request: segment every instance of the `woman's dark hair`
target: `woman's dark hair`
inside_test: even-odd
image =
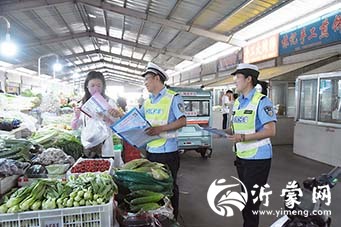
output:
[[[231,90],[227,90],[226,93],[227,94],[231,93],[232,95],[233,93],[233,91]]]
[[[258,83],[258,78],[259,72],[251,69],[243,69],[242,71],[241,69],[239,73],[243,74],[245,78],[249,77],[249,75],[252,79],[252,84],[254,88]]]
[[[257,78],[253,76],[251,76],[252,80],[252,84],[254,88],[259,82]]]
[[[102,73],[97,71],[92,71],[88,73],[84,83],[84,91],[85,93],[82,99],[82,100],[83,105],[92,95],[90,93],[88,89],[88,84],[90,80],[94,79],[98,79],[102,81],[103,87],[101,95],[106,98],[105,92],[106,84],[104,77]]]
[[[260,84],[262,89],[261,93],[265,95],[266,96],[267,96],[268,90],[267,91],[268,85],[268,83],[264,81],[258,81],[258,84]]]
[[[234,93],[233,96],[235,100],[237,99],[239,95],[236,93]]]
[[[250,76],[252,80],[252,86],[255,87],[259,82],[257,78],[257,77],[254,76],[250,74],[243,74],[245,78],[246,78]]]

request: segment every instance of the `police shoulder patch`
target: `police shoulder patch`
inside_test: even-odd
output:
[[[178,104],[178,110],[179,108],[180,112],[184,113],[185,112],[184,105],[181,103]]]
[[[272,117],[274,114],[273,107],[271,106],[266,106],[265,105],[264,110],[268,116]]]

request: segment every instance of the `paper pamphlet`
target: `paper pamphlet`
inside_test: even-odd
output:
[[[119,120],[117,122],[110,126],[113,131],[119,135],[129,143],[134,146],[139,148],[143,146],[147,143],[153,140],[161,138],[160,136],[150,136],[145,133],[145,130],[150,127],[151,127],[150,123],[146,120],[136,108],[133,108]]]
[[[81,111],[85,113],[87,115],[92,118],[99,114],[103,114],[110,109],[110,106],[103,96],[99,93],[97,92],[90,98],[89,98],[87,102],[84,103],[81,107]]]
[[[91,118],[95,118],[99,119],[103,121],[109,126],[113,124],[117,119],[110,114],[109,114],[108,110],[112,108],[104,97],[99,93],[95,93],[88,101],[81,106],[81,111],[86,115]]]
[[[212,133],[215,134],[225,137],[229,136],[228,135],[226,132],[226,131],[220,129],[208,127],[203,127],[200,129],[210,132],[212,135]]]

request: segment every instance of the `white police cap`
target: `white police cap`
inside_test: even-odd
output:
[[[150,61],[147,65],[147,67],[146,71],[140,76],[144,77],[148,73],[153,73],[158,75],[164,79],[164,81],[167,81],[169,79],[168,76],[162,68],[155,64],[151,62]]]
[[[257,78],[259,74],[259,70],[257,66],[252,64],[242,63],[237,65],[236,71],[234,71],[234,72],[230,74],[233,75],[237,75],[235,74],[240,73],[245,75],[249,75],[249,74],[256,77]]]

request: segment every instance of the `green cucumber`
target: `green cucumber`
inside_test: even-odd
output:
[[[163,195],[160,193],[147,190],[136,190],[138,191],[134,191],[128,194],[128,196],[132,197],[133,198],[141,197],[150,196],[154,196]]]
[[[132,191],[146,190],[156,192],[161,192],[165,190],[165,188],[163,186],[154,184],[150,185],[142,184],[130,184],[132,185],[128,185],[129,190]]]
[[[134,205],[146,203],[152,203],[157,202],[164,198],[164,195],[160,193],[158,195],[148,196],[136,198],[130,201],[131,204]]]
[[[121,169],[123,169],[128,170],[137,168],[144,165],[145,163],[149,163],[150,162],[146,159],[134,159],[136,160],[131,160],[133,161],[128,162],[121,167]]]
[[[161,207],[159,204],[155,203],[142,203],[144,204],[135,205],[130,207],[132,212],[144,211],[155,210]]]
[[[118,180],[123,182],[128,181],[137,183],[142,184],[156,184],[154,183],[164,186],[168,186],[168,185],[173,183],[173,181],[171,177],[169,179],[161,181],[153,178],[151,173],[139,172],[138,172],[131,170],[119,170],[115,172],[115,178]]]

